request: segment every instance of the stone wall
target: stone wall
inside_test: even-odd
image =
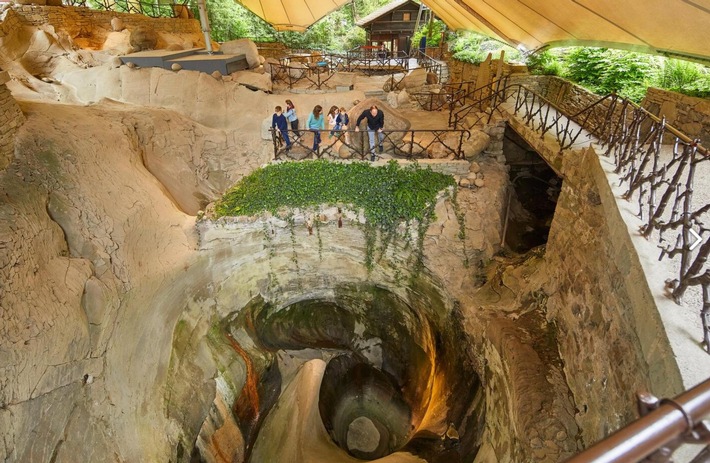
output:
[[[4,170],[11,161],[14,153],[14,140],[17,129],[21,126],[24,121],[24,117],[19,107],[5,84],[9,81],[9,74],[5,71],[0,71],[0,170]]]
[[[131,30],[140,26],[146,26],[166,34],[194,34],[198,37],[202,35],[199,21],[195,19],[165,18],[153,18],[138,14],[132,14],[97,10],[81,7],[59,7],[28,5],[18,5],[8,11],[5,20],[0,28],[0,36],[6,35],[15,28],[22,25],[39,27],[45,25],[52,25],[57,32],[64,31],[82,46],[89,48],[98,48],[104,43],[108,35],[112,30],[110,22],[115,17],[120,18],[127,29]]]
[[[586,447],[637,417],[634,394],[641,391],[651,391],[660,396],[674,396],[683,390],[680,374],[645,274],[597,154],[593,149],[582,152],[567,152],[562,160],[563,186],[550,232],[546,258],[549,274],[547,315],[556,325],[559,351],[578,412],[576,418]]]
[[[17,14],[15,9],[10,9],[5,11],[5,16],[0,23],[0,38],[5,37],[18,30],[23,24],[23,20],[21,16]],[[2,18],[1,14],[0,18]]]
[[[585,151],[561,151],[549,132],[543,139],[514,116],[509,121],[510,126],[530,144],[564,181],[551,227],[545,257],[548,275],[544,291],[547,302],[547,319],[555,325],[559,354],[564,364],[565,376],[578,411],[576,416],[584,448],[637,417],[634,393],[649,390],[659,396],[675,396],[683,390],[681,377],[653,296],[637,253],[598,154],[591,147]]]
[[[691,138],[699,138],[705,147],[710,147],[710,99],[691,97],[674,92],[656,88],[649,88],[641,106],[660,117],[665,116],[668,123]]]
[[[288,47],[284,44],[280,42],[258,42],[256,43],[259,54],[265,58],[273,58],[278,59],[283,57],[287,55],[289,51]]]

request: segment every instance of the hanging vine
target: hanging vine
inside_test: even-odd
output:
[[[381,260],[397,234],[397,229],[403,221],[407,226],[403,245],[405,249],[414,244],[413,254],[415,259],[414,274],[418,273],[423,266],[423,247],[425,233],[434,217],[434,209],[439,192],[455,185],[454,177],[422,168],[415,163],[402,168],[394,159],[380,168],[364,162],[341,163],[324,160],[307,161],[274,164],[258,169],[235,185],[215,206],[215,216],[253,215],[266,211],[274,213],[283,207],[315,210],[324,204],[345,204],[356,210],[362,210],[366,223],[363,229],[366,247],[365,263],[368,273],[373,269],[377,251]],[[288,219],[291,236],[293,253],[292,260],[300,273],[296,251],[295,228],[293,216]],[[319,249],[319,257],[322,261],[322,243],[319,222],[316,218],[315,223]],[[411,243],[411,223],[418,223],[417,242]],[[378,249],[376,242],[378,231],[383,236]]]

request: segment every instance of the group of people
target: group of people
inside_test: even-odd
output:
[[[377,134],[379,152],[383,153],[384,127],[384,113],[373,104],[369,110],[363,111],[356,121],[355,131],[358,132],[360,123],[366,119],[371,158],[371,162],[375,160],[375,134]],[[298,137],[299,122],[295,107],[291,100],[286,100],[286,111],[284,112],[281,106],[276,106],[271,125],[273,129],[279,131],[286,145],[286,152],[290,150],[292,144],[289,134],[289,124],[292,132]],[[350,122],[348,115],[344,107],[332,106],[327,115],[329,134],[329,138],[333,137],[336,133],[341,131],[345,132],[345,144],[349,143],[348,130]],[[306,128],[313,133],[314,137],[312,150],[317,153],[321,142],[321,131],[325,131],[325,119],[322,106],[316,105],[308,116]]]

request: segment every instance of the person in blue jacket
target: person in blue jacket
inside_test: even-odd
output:
[[[313,111],[309,116],[307,122],[307,128],[312,131],[314,135],[313,146],[313,151],[317,153],[318,151],[321,140],[321,135],[320,131],[325,129],[324,122],[324,117],[322,113],[322,108],[320,105],[316,105],[313,110]]]
[[[274,130],[279,130],[281,134],[286,145],[286,151],[288,152],[291,147],[291,143],[288,132],[288,125],[287,120],[284,114],[282,114],[282,110],[281,106],[275,106],[275,112],[272,117],[272,123],[271,125]]]

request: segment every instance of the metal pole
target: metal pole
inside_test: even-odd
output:
[[[650,455],[659,449],[669,444],[678,438],[687,434],[704,419],[710,416],[710,378],[672,400],[663,400],[658,408],[623,428],[584,451],[568,460],[567,463],[622,463],[637,462]]]
[[[206,4],[205,0],[197,0],[202,31],[204,35],[206,46],[207,51],[209,54],[213,54],[210,32],[211,32],[208,20]]]

